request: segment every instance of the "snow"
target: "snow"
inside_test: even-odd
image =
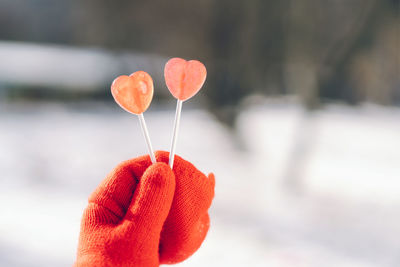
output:
[[[177,154],[193,162],[204,173],[212,172],[216,174],[216,195],[211,211],[211,228],[206,240],[198,252],[180,266],[336,266],[366,267],[399,266],[400,232],[400,167],[400,109],[367,105],[355,108],[339,105],[331,105],[321,110],[310,113],[305,111],[296,103],[281,101],[267,101],[247,108],[239,115],[236,133],[216,121],[207,111],[184,106],[177,148]],[[110,170],[120,161],[146,153],[146,148],[137,118],[121,110],[117,106],[104,103],[59,104],[55,103],[0,103],[0,266],[70,266],[74,261],[79,230],[80,218],[90,193]],[[169,150],[175,107],[152,106],[145,115],[154,149]]]

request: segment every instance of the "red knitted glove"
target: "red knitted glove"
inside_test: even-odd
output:
[[[157,266],[161,263],[172,263],[184,260],[196,251],[204,239],[209,226],[209,218],[207,212],[214,194],[214,178],[212,174],[208,178],[198,171],[194,166],[176,156],[174,164],[175,177],[168,166],[163,163],[157,163],[152,166],[148,156],[144,156],[121,163],[102,183],[90,197],[88,206],[83,214],[78,250],[78,256],[74,266]],[[157,155],[159,161],[168,162],[168,153],[160,151]]]

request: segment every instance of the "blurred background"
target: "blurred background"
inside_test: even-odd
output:
[[[164,64],[171,57],[200,60],[207,66],[208,79],[198,95],[184,104],[177,153],[193,163],[202,171],[216,173],[216,194],[211,211],[211,229],[205,242],[195,255],[179,266],[318,266],[373,267],[400,266],[400,0],[291,0],[269,1],[262,0],[142,1],[105,1],[0,0],[0,266],[70,266],[75,259],[80,220],[88,196],[111,169],[121,161],[147,153],[137,118],[123,111],[113,102],[109,86],[116,76],[142,70],[149,72],[155,81],[155,99],[145,115],[154,148],[169,150],[176,101],[170,95],[163,79]]]

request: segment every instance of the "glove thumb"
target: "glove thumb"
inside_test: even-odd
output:
[[[136,240],[147,240],[151,238],[157,239],[157,242],[149,242],[158,245],[158,243],[163,225],[168,215],[173,199],[175,188],[175,177],[172,171],[168,165],[164,163],[156,163],[147,168],[147,169],[141,177],[132,199],[131,203],[123,220],[123,224],[127,224],[129,229],[131,224],[136,229],[132,230],[135,232]]]

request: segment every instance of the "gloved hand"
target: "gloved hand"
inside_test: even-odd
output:
[[[121,163],[106,178],[89,198],[89,204],[83,214],[76,266],[144,266],[148,267],[157,266],[161,263],[174,263],[182,261],[191,255],[200,247],[209,227],[209,219],[207,211],[213,198],[215,181],[212,173],[208,178],[188,162],[176,156],[174,163],[174,172],[163,162],[168,162],[168,152],[156,152],[156,158],[162,162],[151,165],[148,155]]]

